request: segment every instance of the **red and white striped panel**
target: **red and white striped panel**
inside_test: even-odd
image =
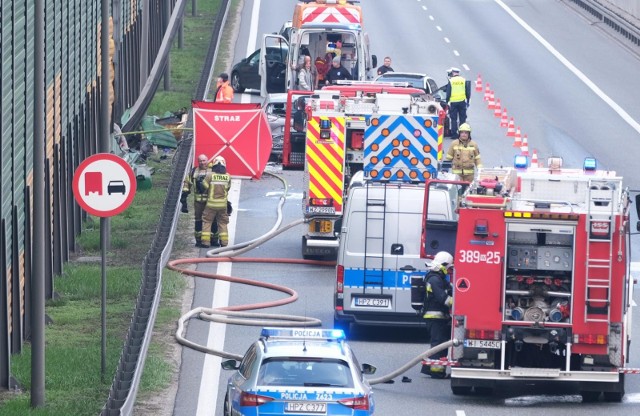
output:
[[[332,23],[355,24],[361,24],[361,17],[358,9],[345,7],[335,7],[319,6],[317,7],[308,7],[303,10],[302,15],[302,25],[310,23]]]

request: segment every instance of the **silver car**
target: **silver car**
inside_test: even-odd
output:
[[[342,330],[306,328],[264,328],[259,339],[248,350],[239,364],[235,359],[222,362],[222,368],[235,371],[228,381],[224,404],[224,415],[274,415],[297,414],[347,415],[373,415],[375,404],[371,387],[363,375],[375,373],[375,367],[364,363],[361,367],[347,344]]]
[[[263,108],[267,116],[270,127],[272,138],[272,148],[270,160],[275,161],[280,161],[282,158],[286,113],[287,99],[287,93],[276,93],[268,95],[263,105]]]

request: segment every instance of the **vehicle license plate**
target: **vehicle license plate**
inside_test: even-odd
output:
[[[335,214],[335,207],[315,206],[308,206],[307,208],[307,212],[312,213],[333,214]]]
[[[359,297],[355,297],[355,305],[358,306],[382,307],[390,307],[390,299],[386,298],[373,298]]]
[[[323,402],[286,402],[285,408],[285,412],[307,413],[318,414],[326,414],[327,408],[326,410],[327,404]]]
[[[482,340],[464,339],[464,347],[478,348],[495,349],[501,349],[501,341],[489,340]]]

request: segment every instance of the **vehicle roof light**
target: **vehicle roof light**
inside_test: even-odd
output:
[[[584,158],[583,169],[586,172],[592,172],[597,170],[597,161],[596,159],[591,157]]]
[[[339,340],[343,340],[346,338],[343,330],[339,329],[306,328],[280,328],[264,327],[261,332],[261,336],[266,338],[311,339]]]
[[[528,157],[524,155],[516,155],[514,158],[514,167],[517,169],[526,169],[529,165]]]

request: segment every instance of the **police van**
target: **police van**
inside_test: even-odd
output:
[[[411,306],[411,275],[417,273],[423,275],[427,273],[425,259],[443,250],[453,253],[457,226],[456,206],[458,198],[457,186],[438,183],[377,182],[363,180],[361,175],[356,175],[352,181],[347,196],[338,252],[334,301],[334,327],[343,329],[348,334],[351,324],[366,325],[418,326],[424,323]],[[422,224],[423,209],[428,204],[429,224]],[[429,228],[429,241],[420,241],[423,227]],[[425,202],[425,186],[430,186],[429,201]]]

